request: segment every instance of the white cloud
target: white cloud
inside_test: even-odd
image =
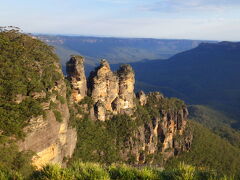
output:
[[[219,11],[228,10],[232,8],[235,8],[240,7],[240,1],[238,0],[184,0],[156,0],[155,2],[151,1],[147,2],[144,4],[138,5],[138,8],[143,10],[150,11],[168,12],[172,12],[197,11]]]

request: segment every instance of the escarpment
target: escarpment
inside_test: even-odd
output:
[[[39,97],[47,99],[46,101],[41,103],[42,108],[43,106],[44,113],[43,115],[37,116],[30,119],[28,125],[24,129],[26,136],[23,141],[19,141],[19,147],[21,151],[30,150],[36,153],[33,157],[32,164],[38,168],[50,163],[54,163],[63,164],[64,162],[63,160],[71,157],[74,151],[77,140],[77,135],[75,129],[69,126],[69,117],[70,119],[69,108],[67,102],[66,91],[66,87],[62,73],[60,68],[57,64],[56,68],[60,71],[62,78],[56,81],[54,86],[41,96],[39,95],[42,93],[34,93],[33,99],[34,98],[38,99]]]
[[[98,128],[103,128],[103,132],[112,139],[114,139],[113,143],[108,147],[116,150],[119,157],[118,161],[130,162],[136,164],[152,164],[150,163],[162,164],[171,157],[175,156],[184,151],[188,151],[191,147],[192,135],[187,126],[187,120],[188,112],[185,104],[180,100],[174,98],[168,99],[158,92],[146,94],[142,91],[135,95],[134,91],[135,77],[134,71],[130,65],[124,65],[120,66],[119,70],[115,72],[111,71],[109,63],[105,60],[101,60],[100,65],[92,72],[87,80],[88,88],[88,95],[81,102],[75,101],[77,108],[82,110],[75,111],[75,115],[84,120],[86,118],[98,124],[98,121],[103,124]],[[104,148],[97,149],[97,145],[95,149],[89,150],[89,154],[95,156],[97,151],[103,159],[108,153]],[[69,71],[68,77],[75,78]],[[79,119],[78,126],[81,126],[82,120]],[[79,139],[85,139],[84,133]],[[91,100],[86,101],[86,98]],[[89,133],[94,137],[94,134]]]
[[[187,125],[187,117],[188,113],[185,104],[177,99],[168,99],[158,92],[146,94],[142,91],[134,95],[135,73],[130,65],[122,65],[116,73],[112,71],[109,64],[106,60],[102,60],[99,66],[86,78],[84,70],[84,58],[80,56],[72,56],[67,65],[68,77],[64,77],[57,57],[49,46],[38,40],[15,31],[0,32],[1,43],[0,61],[1,69],[0,78],[1,82],[0,95],[0,108],[1,112],[0,135],[16,141],[20,151],[33,151],[32,163],[39,168],[49,163],[58,163],[62,165],[66,164],[69,159],[73,160],[80,159],[84,161],[97,161],[105,163],[124,162],[135,164],[163,164],[167,159],[190,149],[192,137]]]
[[[32,159],[32,163],[39,168],[48,163],[56,163],[63,164],[63,159],[67,159],[72,156],[76,143],[77,138],[75,129],[69,127],[69,108],[66,95],[67,90],[64,77],[60,66],[58,57],[54,53],[52,48],[37,39],[21,33],[16,30],[0,30],[0,45],[1,49],[0,54],[0,64],[1,70],[0,79],[1,83],[0,92],[0,111],[1,115],[0,128],[0,133],[1,137],[7,138],[17,144],[20,151],[32,151],[35,153]],[[3,147],[8,145],[0,142]]]

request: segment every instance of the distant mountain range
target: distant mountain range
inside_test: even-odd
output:
[[[63,66],[65,64],[71,54],[78,54],[83,55],[86,59],[86,64],[95,65],[99,63],[99,59],[103,58],[107,59],[110,63],[114,64],[119,63],[125,63],[141,61],[145,59],[166,59],[178,53],[197,47],[200,43],[205,42],[209,42],[211,41],[188,40],[178,40],[174,39],[170,40],[166,39],[135,38],[118,38],[96,37],[73,36],[49,35],[38,35],[38,38],[48,43],[56,48],[56,53],[60,56]]]
[[[226,42],[221,42],[216,44],[210,43],[204,43],[193,49],[178,54],[167,60],[160,60],[141,62],[133,63],[131,64],[136,72],[136,78],[138,82],[138,89],[143,89],[148,91],[159,90],[169,96],[175,96],[183,99],[189,103],[196,104],[208,105],[208,106],[221,111],[225,113],[233,119],[238,119],[238,124],[231,124],[235,127],[239,127],[240,115],[240,58],[240,43]]]
[[[94,67],[97,62],[102,58],[108,59],[114,69],[121,63],[130,63],[136,71],[136,90],[142,89],[146,91],[160,91],[169,96],[179,97],[191,104],[198,104],[205,105],[216,110],[224,113],[232,119],[240,119],[240,84],[238,83],[240,79],[240,43],[226,42],[221,42],[189,40],[173,40],[157,39],[135,38],[117,38],[95,37],[71,36],[64,36],[58,35],[54,36],[46,35],[40,35],[37,37],[55,47],[60,58],[64,70],[65,64],[71,54],[80,54],[86,57],[86,72],[89,73]],[[230,124],[235,127],[240,127],[237,121]]]

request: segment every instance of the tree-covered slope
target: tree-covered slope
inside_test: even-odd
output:
[[[190,114],[189,118],[192,119],[201,124],[212,131],[219,136],[229,142],[234,146],[240,148],[240,131],[232,128],[228,125],[235,120],[231,119],[221,112],[215,110],[210,108],[210,107],[199,105],[192,105],[188,107],[188,109]]]
[[[27,133],[24,129],[26,126],[30,124],[30,120],[38,116],[45,116],[46,112],[41,104],[48,101],[50,96],[53,92],[48,91],[55,86],[58,80],[63,80],[63,76],[60,70],[59,60],[50,47],[44,43],[30,36],[21,33],[17,30],[13,29],[8,30],[6,29],[0,29],[0,172],[0,179],[8,178],[1,175],[2,172],[9,173],[17,173],[19,172],[26,175],[30,173],[32,169],[31,165],[31,159],[35,152],[27,151],[19,152],[18,142],[22,140],[26,137]],[[43,98],[42,94],[46,95]]]
[[[210,131],[209,129],[193,121],[192,121],[190,125],[193,130],[193,142],[190,152],[184,153],[173,159],[168,162],[168,167],[171,168],[175,167],[179,162],[184,162],[198,167],[202,167],[204,169],[210,169],[218,171],[219,173],[228,174],[236,174],[240,172],[240,149],[232,145],[227,141],[223,139],[219,136]]]
[[[39,115],[44,112],[40,106],[41,101],[45,100],[33,98],[35,92],[45,92],[54,86],[56,81],[63,77],[61,74],[56,68],[58,65],[58,59],[49,46],[42,42],[29,36],[20,33],[14,30],[0,32],[0,69],[1,67],[0,80],[1,85],[0,88],[0,129],[1,135],[22,137],[22,128],[26,126],[26,124],[30,117]]]

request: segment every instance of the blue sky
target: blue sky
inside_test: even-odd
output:
[[[0,0],[0,26],[4,26],[11,25],[20,27],[25,32],[40,33],[63,34],[93,35],[106,36],[129,37],[173,38],[186,39],[224,40],[240,41],[240,0],[38,0]]]

